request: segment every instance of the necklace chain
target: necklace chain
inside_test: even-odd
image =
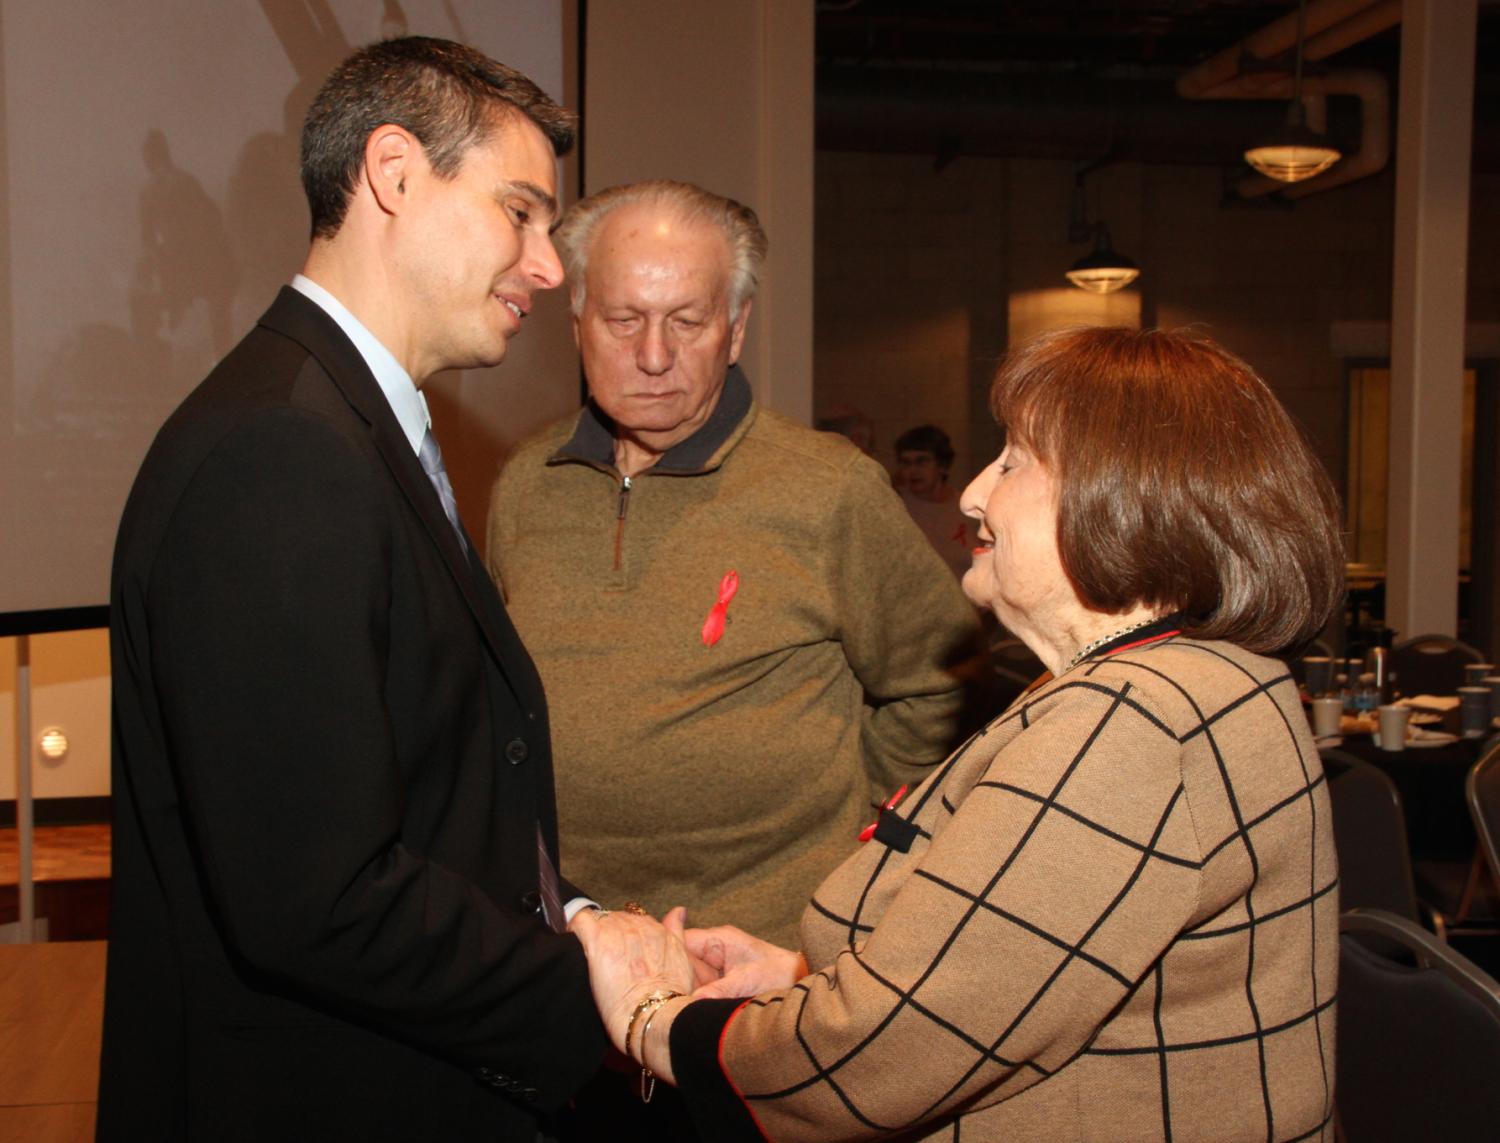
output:
[[[1160,617],[1154,616],[1119,629],[1096,640],[1083,647],[1073,658],[1068,665],[1069,670],[1076,666],[1098,649],[1116,640],[1125,635],[1146,627],[1156,622]]]

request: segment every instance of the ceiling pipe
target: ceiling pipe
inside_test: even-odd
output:
[[[1320,34],[1306,39],[1304,45],[1304,59],[1314,61],[1323,59],[1400,23],[1402,11],[1402,0],[1382,0]]]
[[[1298,14],[1294,11],[1246,37],[1183,73],[1177,81],[1177,93],[1187,99],[1208,98],[1210,90],[1233,79],[1241,73],[1242,61],[1247,57],[1258,60],[1272,59],[1294,49],[1298,34]],[[1304,38],[1305,42],[1355,17],[1380,0],[1313,0],[1306,9]],[[1304,59],[1322,58],[1308,55],[1304,52]]]

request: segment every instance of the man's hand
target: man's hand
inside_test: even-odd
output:
[[[754,937],[740,929],[728,925],[705,929],[688,929],[683,937],[696,968],[700,963],[719,977],[699,985],[693,994],[694,998],[740,998],[789,987],[807,973],[807,965],[800,953],[790,951]]]

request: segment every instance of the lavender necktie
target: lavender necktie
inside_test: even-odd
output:
[[[557,871],[554,863],[548,851],[538,822],[537,834],[540,892],[543,916],[549,926],[556,932],[562,932],[566,927],[564,907],[561,898]]]
[[[445,514],[459,539],[461,548],[467,547],[451,483],[445,469],[440,448],[429,426],[424,435],[419,452],[419,462],[437,492]]]

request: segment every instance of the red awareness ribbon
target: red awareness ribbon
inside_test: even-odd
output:
[[[737,571],[731,569],[723,577],[719,585],[717,601],[710,610],[704,622],[700,636],[705,646],[713,647],[719,641],[724,632],[729,604],[737,592],[739,581]]]

